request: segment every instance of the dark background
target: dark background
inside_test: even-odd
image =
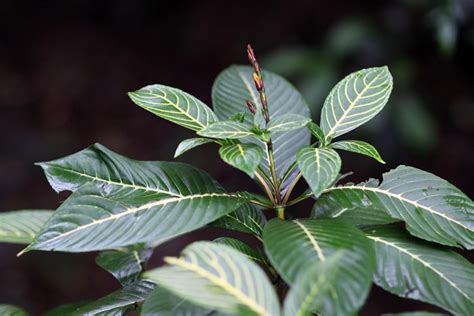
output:
[[[67,195],[57,195],[49,187],[38,167],[33,166],[34,162],[54,159],[77,151],[95,142],[100,142],[113,150],[137,159],[154,160],[171,160],[177,143],[193,134],[138,108],[127,97],[125,93],[151,83],[160,83],[181,88],[211,105],[210,90],[217,73],[231,63],[246,63],[245,44],[252,43],[264,66],[289,78],[307,96],[314,120],[319,123],[319,110],[332,85],[347,74],[360,68],[387,64],[394,75],[394,92],[383,114],[366,126],[347,137],[368,140],[379,149],[388,165],[380,165],[368,158],[345,154],[343,171],[355,171],[352,182],[376,176],[400,164],[411,165],[439,175],[473,196],[472,168],[474,125],[474,67],[470,62],[474,54],[473,0],[448,1],[232,1],[34,1],[8,0],[0,3],[0,211],[36,208],[55,209]],[[0,302],[20,305],[35,315],[61,303],[102,296],[119,287],[118,283],[94,264],[94,254],[29,253],[19,258],[14,257],[22,246],[0,245]],[[219,161],[215,146],[210,145],[186,154],[180,160],[194,164],[208,171],[230,190],[257,187],[245,176]],[[368,315],[431,307],[387,294],[374,287],[371,299],[361,314]],[[157,249],[149,266],[158,266],[163,255],[175,254],[194,237],[209,239],[223,232],[209,229],[201,233],[182,237]]]

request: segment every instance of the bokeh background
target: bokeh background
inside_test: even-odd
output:
[[[181,88],[211,105],[210,90],[214,79],[220,70],[233,63],[246,63],[245,44],[252,43],[264,67],[285,76],[301,90],[310,105],[313,118],[319,123],[319,112],[325,97],[333,85],[346,74],[364,67],[388,65],[394,76],[394,91],[386,109],[374,120],[347,137],[369,141],[379,149],[388,165],[380,165],[370,159],[349,154],[344,155],[343,171],[355,171],[352,182],[376,176],[400,164],[411,165],[434,173],[450,181],[472,197],[474,193],[472,177],[474,150],[474,0],[309,1],[96,1],[92,0],[42,1],[4,0],[0,5],[0,211],[33,208],[55,209],[68,196],[52,192],[35,162],[54,159],[79,150],[95,142],[100,142],[113,150],[137,159],[170,160],[179,141],[194,134],[156,117],[132,104],[125,93],[151,83],[160,83]],[[18,304],[35,315],[62,303],[100,297],[120,286],[113,278],[94,265],[94,254],[31,253],[16,259],[20,246],[1,244],[0,249],[0,303]],[[184,155],[180,160],[205,169],[229,189],[256,188],[252,181],[220,161],[215,146],[209,145]],[[374,287],[369,301],[360,314],[367,315],[418,309],[438,310],[426,305],[390,295]],[[151,267],[159,265],[163,255],[175,254],[194,238],[211,239],[222,231],[208,230],[182,237],[157,249],[150,263]]]

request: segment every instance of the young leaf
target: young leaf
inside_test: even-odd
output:
[[[223,145],[219,150],[220,157],[227,163],[236,168],[244,172],[251,177],[253,177],[264,154],[263,150],[258,145],[254,144],[230,144],[228,145]]]
[[[254,105],[259,105],[258,93],[254,87],[252,76],[253,70],[251,67],[243,66],[231,66],[219,74],[214,83],[212,91],[212,98],[215,112],[219,119],[225,120],[233,114],[246,110],[245,122],[249,125],[254,125],[253,116],[250,112],[245,104],[245,100],[250,100]],[[288,82],[283,78],[276,74],[263,70],[268,104],[271,120],[274,120],[286,114],[297,114],[310,118],[309,110],[307,105],[300,93]],[[305,129],[300,129],[282,133],[277,132],[272,135],[273,144],[275,155],[275,162],[278,175],[281,176],[289,165],[295,160],[295,154],[299,148],[310,144],[310,132]],[[268,161],[264,160],[261,166],[265,171],[268,171]],[[264,145],[260,144],[265,151],[266,149]]]
[[[92,184],[84,186],[72,194],[58,209],[29,246],[22,253],[31,250],[51,250],[71,252],[81,252],[110,249],[132,245],[138,243],[152,243],[157,244],[169,239],[204,226],[222,216],[233,211],[245,202],[242,198],[231,194],[220,192],[220,188],[214,185],[215,192],[204,193],[203,188],[194,186],[201,180],[189,173],[186,179],[187,183],[177,177],[173,180],[186,195],[167,197],[163,197],[150,192],[144,194],[132,189],[117,188],[112,186],[101,188],[96,187]]]
[[[439,306],[455,314],[464,315],[474,315],[474,265],[458,254],[450,250],[437,247],[432,244],[413,238],[399,229],[392,227],[386,227],[367,230],[367,237],[373,241],[376,248],[377,266],[377,271],[375,275],[375,282],[387,291],[400,296],[419,300]]]
[[[258,265],[239,252],[227,246],[217,244],[210,242],[195,242],[183,250],[181,259],[168,257],[164,260],[170,265],[146,272],[144,277],[157,282],[160,286],[185,299],[195,304],[211,309],[234,315],[249,315],[276,316],[280,315],[279,303],[275,292],[268,278]]]
[[[196,147],[206,144],[210,143],[215,142],[215,141],[211,139],[201,138],[191,138],[189,139],[183,140],[178,146],[175,152],[174,157],[175,158]]]
[[[474,249],[474,205],[471,199],[447,181],[427,172],[412,167],[401,166],[383,175],[384,182],[378,187],[366,185],[344,185],[330,188],[326,191],[331,193],[333,199],[339,201],[351,199],[353,205],[385,210],[391,217],[405,221],[408,231],[413,235],[431,241],[446,245],[453,246],[461,245],[468,249]]]
[[[162,118],[192,130],[199,131],[217,120],[216,116],[210,108],[198,99],[183,91],[178,89],[161,85],[150,85],[133,92],[129,92],[128,95],[134,103],[148,111]]]
[[[217,122],[210,125],[204,129],[198,132],[198,135],[206,137],[221,139],[235,139],[253,136],[253,132],[251,131],[249,126],[248,126],[243,123],[232,121],[220,121],[222,122]]]
[[[316,198],[337,179],[341,166],[341,160],[337,152],[329,148],[320,148],[304,147],[298,151],[297,158],[297,164],[304,178],[307,182]]]
[[[148,295],[143,304],[140,315],[143,316],[200,316],[215,315],[215,313],[211,310],[197,306],[173,294],[160,286],[156,286],[154,290]]]
[[[262,211],[255,206],[247,203],[235,211],[225,215],[217,220],[211,224],[213,226],[242,232],[254,235],[258,237],[263,233],[263,228],[266,224],[266,219]]]
[[[320,144],[324,146],[325,144],[325,138],[324,134],[322,130],[317,124],[313,122],[309,122],[307,125],[307,127],[310,131],[313,136],[318,140]]]
[[[146,248],[142,245],[135,245],[137,246],[117,250],[102,252],[96,258],[96,264],[109,272],[124,286],[135,282],[138,278],[143,269],[142,265],[146,263],[154,251],[150,248]]]
[[[305,116],[300,115],[296,114],[285,114],[280,116],[279,116],[274,119],[272,119],[268,125],[268,130],[273,133],[276,132],[284,132],[302,128],[312,120]]]
[[[343,266],[348,263],[343,261],[344,251],[338,251],[325,261],[311,264],[309,268],[298,276],[295,282],[284,301],[284,316],[311,316],[315,313],[323,315],[352,315],[357,311],[358,307],[353,306],[354,299],[358,300],[357,293],[342,290],[350,283],[357,283],[357,271]]]
[[[346,77],[337,84],[331,91],[324,103],[321,114],[321,127],[327,140],[332,139],[348,132],[358,127],[368,121],[381,111],[387,102],[392,89],[392,77],[387,67],[381,67],[364,69],[351,74]]]
[[[240,252],[252,260],[261,263],[265,263],[265,260],[261,252],[251,247],[242,241],[240,240],[228,237],[221,237],[217,238],[212,241],[219,244],[222,244],[230,247]]]
[[[332,148],[337,149],[343,150],[360,154],[368,156],[374,159],[383,164],[385,164],[385,162],[381,157],[377,150],[371,145],[365,142],[356,140],[349,140],[345,141],[334,142],[331,146]]]
[[[53,213],[53,211],[47,210],[19,210],[17,211],[4,212],[0,213],[0,242],[22,244],[29,244],[34,238],[41,228]]]
[[[104,315],[123,315],[129,308],[133,308],[135,304],[143,301],[155,287],[155,283],[145,280],[141,280],[126,286],[110,294],[95,301],[82,306],[69,315],[95,315],[99,314]]]
[[[7,304],[0,304],[0,315],[11,316],[28,316],[29,314],[22,309],[16,306]]]

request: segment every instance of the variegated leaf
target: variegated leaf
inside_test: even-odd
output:
[[[351,74],[346,77],[337,84],[331,91],[324,103],[321,114],[321,127],[325,135],[327,141],[346,133],[354,129],[368,121],[381,111],[387,102],[392,89],[392,77],[387,67],[381,67],[364,69]]]
[[[264,153],[262,149],[258,145],[254,144],[242,144],[239,143],[235,144],[230,144],[221,146],[219,150],[220,157],[227,163],[232,166],[244,172],[251,177],[253,177],[263,157]]]
[[[214,140],[205,138],[192,138],[184,140],[178,145],[178,146],[173,157],[176,158],[188,151],[196,147],[206,144],[210,143],[215,142]]]
[[[299,150],[297,156],[297,164],[304,178],[307,182],[316,198],[337,179],[341,166],[341,160],[338,154],[333,149],[327,148],[318,148],[306,147]]]
[[[356,140],[348,140],[346,141],[341,141],[331,144],[331,147],[335,149],[339,149],[364,155],[372,158],[385,165],[385,161],[381,157],[377,150],[371,145],[365,142]]]
[[[128,95],[134,103],[148,111],[162,118],[192,130],[198,131],[204,128],[211,123],[217,121],[217,117],[214,113],[208,106],[198,99],[187,93],[179,89],[157,84],[147,86],[134,92],[129,92]]]
[[[199,131],[198,135],[206,137],[221,139],[235,139],[247,137],[254,135],[249,126],[243,123],[232,121],[220,121],[222,122],[217,122],[210,125],[204,129]]]

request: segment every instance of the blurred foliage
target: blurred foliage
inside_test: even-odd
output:
[[[368,133],[365,137],[373,135],[384,135],[384,139],[391,138],[422,154],[428,154],[436,148],[440,123],[434,116],[427,99],[417,91],[415,79],[423,69],[417,68],[417,63],[410,52],[412,38],[403,35],[409,27],[404,24],[403,10],[399,7],[388,4],[384,14],[386,18],[381,23],[365,16],[342,19],[330,28],[325,39],[317,47],[297,46],[287,46],[267,55],[262,63],[265,67],[290,79],[304,95],[309,104],[314,119],[319,122],[319,113],[325,98],[333,86],[348,73],[363,66],[378,66],[377,62],[383,63],[389,61],[389,67],[393,74],[395,87],[390,103],[386,110],[374,120],[363,127]],[[474,11],[474,1],[469,0],[417,1],[404,0],[403,3],[411,10],[424,12],[425,24],[428,32],[438,44],[438,53],[447,59],[455,53],[460,28],[464,26],[464,22]],[[396,143],[391,147],[395,151]],[[464,32],[469,36],[470,32]]]

